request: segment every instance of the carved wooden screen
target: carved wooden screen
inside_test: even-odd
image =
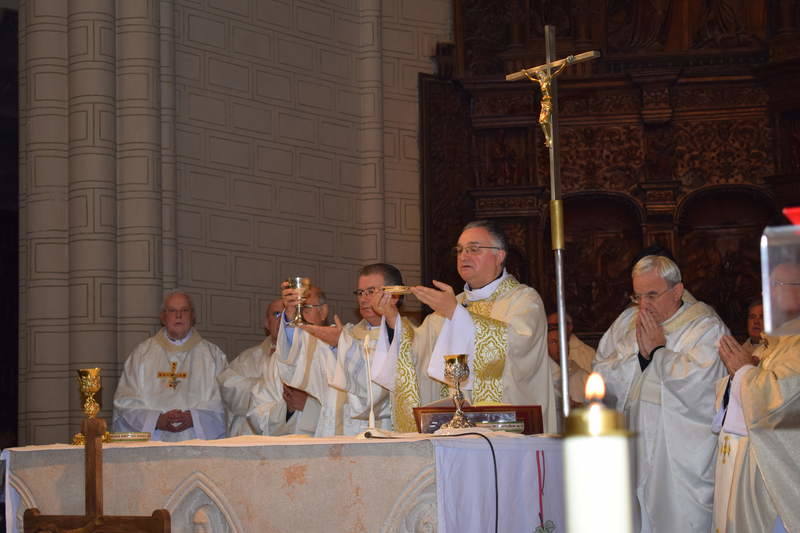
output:
[[[454,244],[463,224],[475,218],[495,218],[511,234],[510,268],[552,302],[554,280],[547,217],[549,194],[548,158],[536,120],[539,112],[538,87],[528,82],[505,83],[504,74],[544,62],[543,25],[556,24],[558,57],[597,48],[604,56],[599,60],[572,66],[559,79],[562,180],[568,243],[566,253],[568,305],[576,321],[576,331],[593,340],[608,327],[624,300],[630,273],[618,272],[641,247],[658,242],[672,249],[685,273],[688,289],[718,308],[735,333],[743,333],[742,310],[759,274],[752,249],[765,222],[777,217],[780,206],[800,204],[800,29],[799,0],[717,0],[709,3],[690,0],[569,0],[561,3],[538,0],[454,0],[455,43],[438,46],[439,77],[420,78],[423,218],[423,280],[442,279],[460,287],[453,259],[444,252]],[[741,201],[745,189],[752,199],[749,204]],[[730,212],[741,214],[731,225]]]

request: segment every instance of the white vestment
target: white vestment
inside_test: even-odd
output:
[[[606,399],[609,405],[625,413],[629,429],[637,434],[637,481],[635,510],[639,511],[640,526],[642,532],[670,533],[680,531],[710,531],[713,495],[715,436],[708,430],[714,415],[714,383],[727,373],[718,355],[718,343],[721,336],[728,333],[727,328],[712,308],[696,300],[685,290],[682,307],[663,324],[667,346],[656,351],[646,369],[642,371],[639,363],[635,324],[638,316],[638,307],[630,307],[621,314],[600,340],[593,369],[603,376],[606,386]]]
[[[800,336],[766,337],[767,344],[753,354],[761,359],[758,366],[746,365],[737,371],[731,382],[727,409],[720,407],[729,378],[722,379],[717,385],[717,405],[721,408],[715,421],[720,426],[714,498],[714,530],[724,533],[770,532],[779,519],[789,532],[800,531],[800,385]]]
[[[751,338],[749,336],[741,345],[749,354],[753,355],[756,349],[760,347],[763,344],[759,343],[757,344],[752,342]]]
[[[152,440],[177,441],[192,439],[216,439],[225,437],[226,431],[225,411],[216,378],[227,366],[226,356],[217,346],[203,339],[196,330],[192,330],[187,341],[180,345],[171,344],[162,328],[157,334],[141,343],[132,351],[125,363],[123,372],[114,395],[113,432],[150,432]],[[156,430],[155,425],[160,414],[174,409],[190,410],[194,426],[179,433]]]
[[[248,421],[259,434],[270,435],[298,434],[312,436],[327,436],[333,433],[325,433],[327,426],[323,410],[331,395],[327,377],[327,367],[332,365],[334,356],[327,345],[300,328],[295,328],[290,342],[285,321],[282,321],[277,338],[275,351],[272,356],[265,360],[262,366],[261,378],[252,390],[252,406],[247,416]],[[303,410],[289,413],[283,395],[284,384],[306,392],[308,395]]]
[[[414,329],[407,358],[399,348],[408,326],[398,320],[391,346],[387,341],[386,333],[382,333],[376,354],[374,380],[400,396],[408,397],[407,389],[414,386],[421,405],[439,400],[445,382],[443,356],[447,354],[467,354],[471,376],[461,385],[468,399],[475,404],[503,403],[517,405],[541,405],[544,432],[557,431],[555,397],[546,346],[546,319],[541,299],[534,289],[518,282],[514,277],[504,272],[503,276],[481,289],[465,291],[457,296],[458,304],[451,320],[436,314],[429,315],[419,327]]]
[[[251,425],[247,419],[247,415],[253,406],[253,389],[262,377],[266,361],[273,353],[273,342],[269,336],[260,344],[242,351],[217,378],[227,413],[228,421],[228,437],[257,434],[256,428]]]
[[[568,341],[568,359],[575,362],[580,368],[588,374],[592,373],[592,366],[595,355],[595,350],[590,346],[579,339],[576,335],[572,334]]]
[[[365,356],[365,339],[370,364],[373,360],[380,328],[370,326],[365,319],[356,324],[346,324],[342,332],[337,348],[337,356],[335,364],[331,369],[329,380],[331,386],[347,395],[338,401],[342,413],[327,413],[326,420],[329,425],[335,421],[341,432],[337,429],[336,434],[355,435],[369,428],[370,405],[374,414],[375,427],[379,429],[392,429],[390,396],[388,390],[370,381],[369,376],[373,371]],[[328,403],[332,408],[336,403]]]
[[[570,359],[568,363],[568,373],[569,393],[571,401],[582,404],[585,402],[585,387],[589,374],[574,361]],[[562,374],[560,365],[551,359],[549,360],[552,375],[554,390],[558,412],[558,419],[559,433],[561,433],[563,428],[562,383],[561,385]]]

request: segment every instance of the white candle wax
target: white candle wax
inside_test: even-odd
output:
[[[566,518],[566,532],[571,533],[632,533],[633,512],[632,507],[633,500],[630,437],[621,421],[618,413],[603,406],[598,400],[583,408],[573,410],[568,419],[566,435],[564,441],[564,466]],[[592,395],[587,382],[587,397]],[[595,398],[603,397],[601,392]]]

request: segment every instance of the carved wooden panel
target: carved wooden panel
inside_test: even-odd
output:
[[[713,303],[716,310],[734,332],[743,333],[746,326],[746,312],[749,301],[761,295],[759,240],[764,227],[773,219],[775,213],[773,202],[761,192],[748,188],[716,188],[699,192],[686,200],[678,212],[679,234],[678,260],[683,273],[685,286],[700,300]]]
[[[640,208],[623,196],[603,193],[564,196],[565,242],[565,293],[568,312],[573,316],[575,328],[589,338],[596,341],[615,318],[629,303],[630,285],[630,269],[635,255],[644,245],[641,231],[642,219]],[[555,311],[555,288],[553,283],[544,283],[542,289],[549,313]],[[544,263],[544,280],[553,280],[555,276],[553,254],[551,250]],[[544,230],[549,233],[549,220]]]

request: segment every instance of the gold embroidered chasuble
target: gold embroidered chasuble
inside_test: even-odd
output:
[[[458,295],[457,300],[469,314],[474,330],[474,352],[472,360],[473,389],[467,393],[473,403],[484,402],[499,402],[520,405],[541,405],[545,431],[556,431],[556,412],[551,375],[546,352],[546,322],[543,305],[537,291],[518,282],[513,276],[507,275],[498,285],[490,296],[482,300],[467,302],[464,293]],[[402,347],[395,359],[385,366],[394,372],[391,382],[384,385],[393,390],[395,397],[412,398],[418,393],[420,405],[442,399],[442,383],[428,376],[429,363],[438,338],[447,324],[441,315],[430,314],[421,326],[414,329],[411,338],[407,337],[408,324],[404,321],[399,336],[396,330],[393,343],[398,341]],[[414,373],[417,391],[411,390],[409,376]]]
[[[740,370],[732,386],[738,386],[742,418],[749,434],[742,436],[729,434],[723,429],[719,436],[714,506],[714,530],[734,533],[758,531],[771,531],[777,517],[781,518],[788,531],[800,531],[800,507],[797,503],[800,492],[800,429],[797,425],[800,415],[800,335],[778,337],[766,336],[766,343],[759,346],[753,354],[761,359],[758,366]],[[720,406],[729,377],[717,382],[717,406]]]

